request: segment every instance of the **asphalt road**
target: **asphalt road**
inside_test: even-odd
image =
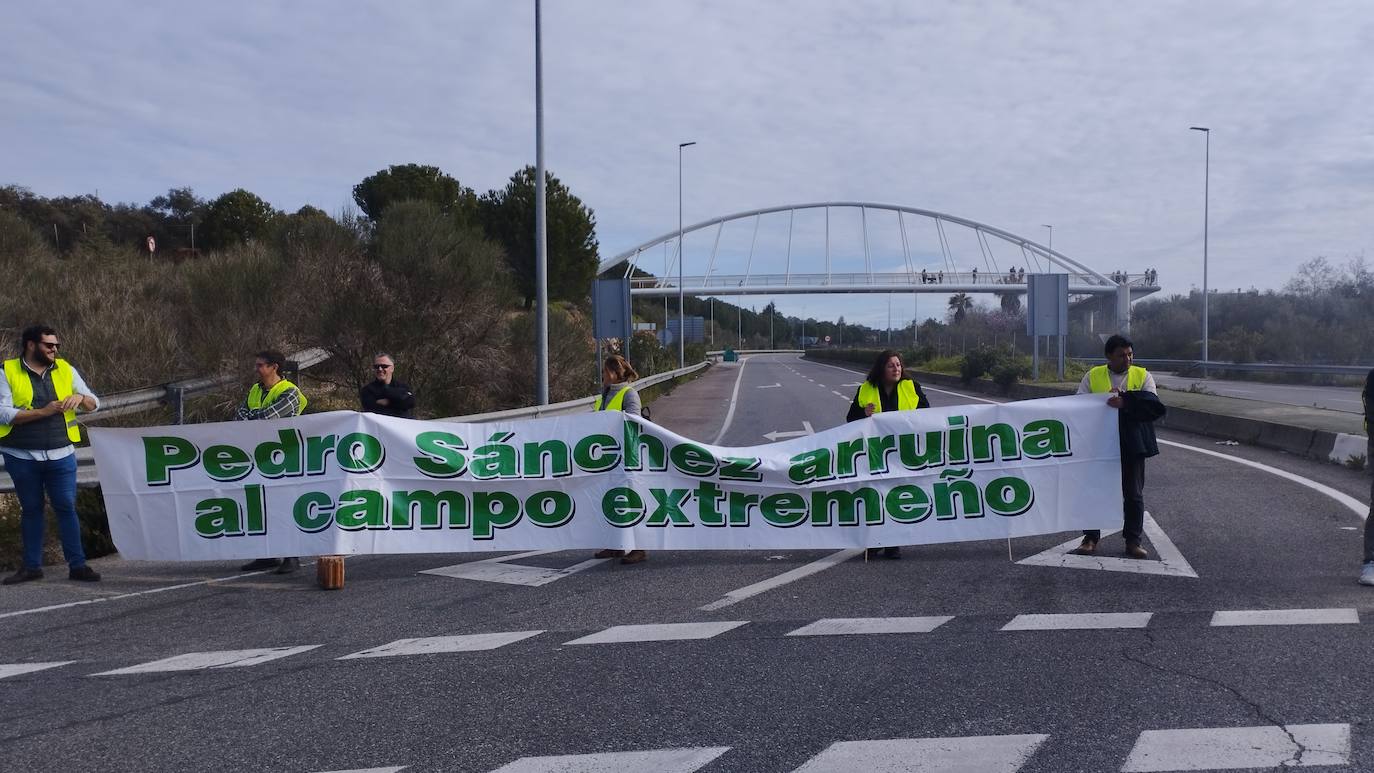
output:
[[[1313,407],[1359,414],[1363,412],[1360,388],[1279,384],[1175,376],[1170,374],[1154,373],[1157,386],[1178,390],[1186,391],[1196,385],[1216,395],[1306,407]]]
[[[452,565],[497,567],[490,554],[350,558],[345,590],[320,592],[309,575],[235,577],[234,565],[102,562],[108,580],[95,587],[54,579],[0,590],[0,771],[331,771],[359,769],[486,772],[617,771],[966,771],[1275,770],[1280,764],[1338,762],[1318,770],[1374,770],[1374,640],[1369,629],[1374,589],[1358,586],[1360,503],[1368,503],[1369,479],[1343,468],[1166,432],[1164,453],[1147,464],[1147,509],[1180,558],[1156,574],[1110,570],[1129,562],[1106,557],[1097,569],[1018,563],[1045,553],[1057,561],[1072,533],[1023,539],[998,541],[907,548],[901,561],[849,560],[749,596],[738,593],[833,555],[833,551],[661,552],[639,566],[601,563],[540,586],[509,585],[419,572]],[[653,405],[654,420],[692,438],[740,445],[766,443],[769,433],[818,431],[841,423],[858,374],[786,356],[765,356],[718,367]],[[688,630],[696,639],[597,643],[613,625],[714,624]],[[400,639],[511,633],[503,640],[450,639],[448,647],[498,645],[488,650],[392,654],[377,649]],[[136,669],[173,656],[265,648],[309,648],[178,661],[186,670]],[[590,558],[586,551],[517,558],[509,564],[564,569]],[[818,620],[856,619],[849,635],[805,635]],[[983,400],[928,388],[936,406]],[[1276,620],[1215,612],[1267,611],[1286,611]],[[22,674],[11,665],[61,663]]]

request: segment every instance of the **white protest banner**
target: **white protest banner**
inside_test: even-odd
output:
[[[122,429],[92,429],[92,442],[115,545],[129,559],[198,560],[300,555],[463,552],[585,548],[700,549],[845,548],[978,540],[1120,526],[1121,506],[1117,413],[1099,396],[1073,397],[884,413],[816,434],[769,445],[735,448],[702,444],[618,411],[480,424],[416,421],[349,412],[314,414],[286,420]]]

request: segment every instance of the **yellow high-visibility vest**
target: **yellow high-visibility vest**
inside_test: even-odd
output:
[[[909,379],[901,379],[897,384],[898,410],[915,410],[919,405],[919,397],[915,388],[914,382]],[[857,401],[861,408],[871,403],[874,405],[874,413],[882,412],[882,403],[880,389],[865,380],[858,388]]]
[[[249,409],[256,410],[272,404],[283,392],[295,387],[300,394],[300,401],[296,416],[304,412],[308,401],[305,395],[292,383],[282,378],[264,395],[261,385],[257,383],[253,384],[248,395],[247,404]]]
[[[12,394],[14,407],[24,410],[32,410],[33,392],[32,384],[20,359],[16,358],[4,361],[4,373]],[[64,400],[73,393],[74,377],[74,370],[64,359],[56,359],[52,368],[52,375],[55,392],[58,400]],[[76,420],[76,410],[64,412],[67,436],[74,444],[81,441],[79,426]],[[0,439],[12,432],[12,425],[0,425]]]
[[[611,397],[604,410],[612,410],[617,411],[622,410],[625,395],[631,387],[627,385],[619,390],[616,394]],[[599,411],[603,410],[602,403],[602,398],[599,394],[594,403],[594,411]]]
[[[1092,393],[1103,393],[1110,392],[1112,388],[1109,368],[1105,365],[1093,367],[1089,372],[1089,385]],[[1147,376],[1147,370],[1143,367],[1131,365],[1128,371],[1126,391],[1138,391],[1143,387]]]

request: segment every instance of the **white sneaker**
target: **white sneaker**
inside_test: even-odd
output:
[[[1360,585],[1374,586],[1374,562],[1365,562],[1363,566],[1359,580]]]

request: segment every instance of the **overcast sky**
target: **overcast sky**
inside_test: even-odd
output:
[[[686,141],[684,207],[687,223],[761,207],[826,200],[864,200],[945,212],[1045,242],[1052,224],[1054,249],[1101,271],[1157,269],[1166,294],[1201,285],[1204,137],[1188,126],[1211,126],[1211,286],[1225,289],[1281,286],[1297,263],[1322,254],[1343,263],[1374,245],[1374,7],[1366,2],[824,2],[548,1],[543,10],[547,166],[595,211],[603,258],[674,230],[677,224],[677,143]],[[0,26],[0,184],[20,184],[45,197],[98,192],[102,200],[144,203],[171,187],[189,186],[206,199],[241,186],[290,212],[308,203],[334,213],[351,204],[351,186],[388,164],[434,164],[480,192],[500,187],[515,170],[534,161],[533,2],[176,2],[11,3]],[[862,267],[861,232],[853,229],[834,246],[836,269]],[[824,271],[821,252],[798,245],[793,271]],[[687,273],[708,260],[710,239],[688,240]],[[850,318],[881,322],[871,299],[852,300]],[[895,220],[870,222],[875,243],[894,243]],[[715,271],[740,273],[741,252],[725,250]],[[818,301],[778,300],[787,313],[830,307]],[[985,266],[975,247],[956,264]]]

